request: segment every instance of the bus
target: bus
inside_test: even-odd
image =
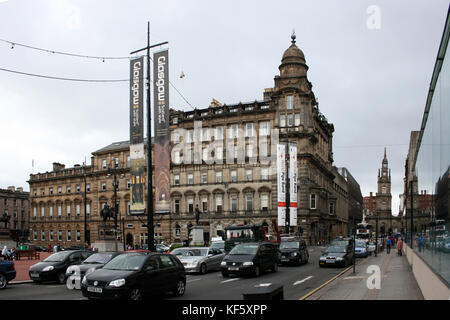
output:
[[[372,237],[372,233],[373,229],[372,225],[367,223],[358,223],[356,229],[356,237],[360,239],[368,239]]]

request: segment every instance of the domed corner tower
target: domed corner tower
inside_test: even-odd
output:
[[[312,86],[307,77],[308,66],[306,64],[304,53],[297,47],[294,32],[291,37],[291,45],[284,53],[279,68],[280,74],[274,77],[275,84],[274,91],[275,94],[281,94],[285,92],[295,92],[301,95],[308,95],[312,94]]]

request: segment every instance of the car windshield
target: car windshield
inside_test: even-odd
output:
[[[250,229],[234,229],[236,230],[230,229],[232,230],[227,230],[227,239],[240,238],[244,238],[249,239],[253,238],[254,235],[252,230]]]
[[[337,246],[344,246],[348,245],[348,241],[344,240],[333,240],[331,244]]]
[[[172,251],[171,254],[178,256],[206,256],[208,251],[208,249],[207,248],[197,249],[181,248],[177,248]]]
[[[259,246],[256,244],[241,244],[243,245],[238,245],[233,248],[230,252],[229,254],[232,255],[255,255],[258,250]]]
[[[59,252],[54,254],[53,254],[48,257],[44,260],[42,261],[47,262],[61,262],[65,260],[72,252]]]
[[[112,258],[113,254],[109,253],[97,253],[90,256],[85,260],[84,260],[83,264],[104,264],[108,262]]]
[[[342,246],[331,246],[326,249],[325,253],[345,253],[346,251],[346,247]]]
[[[281,242],[279,248],[282,249],[299,249],[300,245],[301,244],[297,241],[289,241],[285,242]]]
[[[362,247],[366,246],[366,243],[363,241],[356,241],[356,244],[355,242],[356,247]]]
[[[143,264],[147,257],[147,255],[141,254],[129,254],[125,253],[127,254],[122,254],[116,257],[107,263],[102,269],[112,270],[135,271],[140,270]]]
[[[217,243],[212,243],[211,246],[211,248],[224,249],[225,245],[224,242],[215,242]]]

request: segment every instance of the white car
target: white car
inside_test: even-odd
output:
[[[376,248],[376,244],[373,242],[368,242],[368,251],[369,255],[371,255],[375,252]]]

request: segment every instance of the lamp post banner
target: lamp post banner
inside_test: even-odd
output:
[[[144,143],[143,135],[144,127],[143,117],[144,83],[143,79],[144,69],[144,62],[143,57],[131,60],[130,65],[130,145],[133,144]]]
[[[297,146],[289,146],[289,155],[290,159],[289,164],[290,191],[290,201],[289,205],[290,213],[289,218],[290,216],[290,226],[297,226],[297,178],[298,174],[297,167]]]
[[[130,182],[131,196],[130,211],[130,215],[141,215],[145,214],[144,188],[145,178],[145,166],[144,145],[143,143],[139,143],[141,144],[130,145]]]
[[[278,196],[277,200],[278,206],[278,225],[283,227],[286,223],[286,172],[286,150],[285,145],[279,144],[277,146],[277,184]]]
[[[142,215],[145,213],[144,190],[145,165],[144,142],[143,134],[144,128],[143,114],[144,102],[144,82],[143,78],[144,72],[144,58],[141,57],[130,61],[130,176],[130,187],[131,191],[130,212],[131,215]]]
[[[156,52],[153,59],[154,69],[154,125],[155,129],[154,148],[155,186],[155,213],[170,213],[170,141],[169,118],[169,69],[168,50],[163,51]]]

